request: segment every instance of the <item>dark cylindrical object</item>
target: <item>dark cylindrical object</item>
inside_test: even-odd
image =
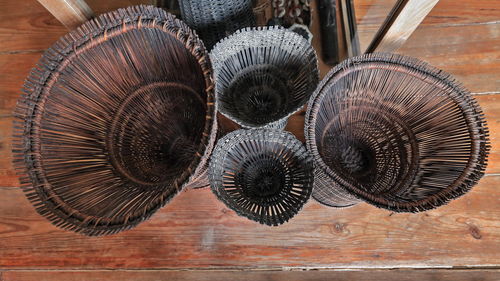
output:
[[[324,62],[329,65],[334,65],[338,64],[340,60],[339,55],[339,51],[338,24],[336,12],[337,6],[336,4],[337,0],[318,0],[318,10],[319,14],[322,56]]]

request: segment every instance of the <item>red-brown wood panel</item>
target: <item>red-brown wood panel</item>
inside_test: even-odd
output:
[[[135,268],[243,268],[323,267],[346,268],[410,267],[474,266],[488,266],[500,264],[499,246],[500,236],[500,176],[486,176],[470,193],[446,206],[428,212],[415,214],[400,214],[378,209],[367,204],[362,204],[346,209],[327,208],[311,200],[293,220],[279,227],[267,227],[240,217],[215,198],[209,189],[191,190],[182,193],[149,220],[132,230],[108,237],[86,237],[56,228],[35,212],[18,188],[1,188],[0,219],[0,268],[71,268],[76,269]]]
[[[494,1],[480,0],[441,0],[428,17],[398,52],[420,58],[454,75],[475,94],[485,112],[491,132],[492,151],[486,177],[468,194],[444,207],[421,214],[396,214],[364,204],[347,209],[330,209],[312,201],[290,222],[280,227],[270,228],[239,217],[220,203],[208,189],[185,191],[148,221],[129,231],[108,237],[86,237],[56,228],[37,214],[19,189],[16,175],[12,169],[10,152],[12,111],[24,79],[46,48],[67,31],[34,0],[20,1],[0,0],[0,271],[0,280],[125,280],[178,280],[187,279],[210,280],[353,280],[370,278],[374,280],[497,280],[498,270],[453,270],[379,271],[374,268],[496,267],[500,265],[500,158],[499,154],[500,86],[500,27],[499,6]],[[394,0],[354,0],[359,24],[358,29],[362,43],[368,41],[384,18]],[[98,269],[281,269],[298,268],[319,269],[330,268],[369,269],[361,272],[259,272],[97,271],[86,271]],[[148,3],[153,1],[87,1],[97,14],[134,3]],[[297,114],[290,119],[288,129],[302,139],[303,115]],[[314,46],[319,46],[318,24],[313,26]],[[46,269],[59,270],[80,269],[74,272],[33,271]],[[321,63],[322,74],[330,68]]]
[[[153,281],[178,281],[182,280],[213,281],[227,280],[236,281],[252,281],[259,280],[276,281],[280,280],[295,281],[351,281],[355,280],[378,281],[382,280],[387,281],[439,280],[442,281],[497,281],[500,277],[500,271],[496,270],[454,270],[442,269],[440,270],[390,270],[334,271],[228,271],[109,271],[72,271],[66,272],[44,271],[38,272],[16,271],[4,272],[0,280],[5,281],[54,281],[58,280],[71,281],[124,281],[128,280]]]

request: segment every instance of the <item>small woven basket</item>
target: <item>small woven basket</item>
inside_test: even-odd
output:
[[[211,67],[208,57],[202,43],[189,27],[163,10],[149,6],[135,6],[101,15],[66,35],[45,52],[37,67],[28,76],[15,112],[17,118],[14,135],[14,163],[21,175],[22,187],[37,211],[57,226],[89,235],[112,234],[132,227],[151,216],[154,212],[169,201],[206,163],[215,139],[215,111]]]
[[[239,215],[266,225],[275,226],[282,224],[295,216],[309,198],[312,191],[313,177],[312,158],[301,143],[292,134],[280,130],[266,129],[254,129],[252,130],[238,130],[230,133],[219,140],[210,161],[209,176],[211,187],[216,196]]]
[[[305,134],[308,148],[314,156],[317,178],[323,181],[315,185],[313,197],[322,203],[333,206],[350,205],[345,199],[345,195],[352,197],[351,204],[358,198],[377,206],[399,212],[418,212],[438,207],[466,193],[484,174],[489,149],[488,132],[483,114],[478,104],[470,94],[447,74],[413,58],[389,54],[372,54],[349,59],[336,67],[327,75],[311,98],[306,116]],[[343,199],[336,203],[339,193]]]
[[[318,63],[315,52],[310,43],[299,35],[280,27],[245,28],[218,42],[210,54],[214,69],[214,76],[216,88],[216,97],[219,111],[227,117],[245,128],[280,127],[288,118],[305,104],[316,87],[319,79]]]

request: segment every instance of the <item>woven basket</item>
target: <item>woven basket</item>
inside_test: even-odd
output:
[[[37,67],[29,74],[15,112],[17,118],[14,136],[14,151],[15,165],[21,174],[22,187],[38,212],[59,227],[89,235],[112,234],[132,227],[143,221],[168,202],[205,165],[215,139],[215,111],[211,67],[207,54],[201,42],[189,27],[163,10],[149,6],[136,6],[104,14],[84,24],[61,39],[45,52]]]
[[[399,212],[418,212],[438,207],[466,193],[483,176],[489,150],[488,132],[482,111],[477,103],[464,88],[457,83],[447,74],[413,58],[388,54],[374,54],[352,58],[337,66],[327,75],[311,98],[306,116],[305,133],[308,147],[315,159],[316,174],[324,180],[329,180],[329,184],[316,184],[313,197],[319,201],[333,206],[336,199],[332,194],[350,195],[354,204],[357,197],[376,206]]]
[[[181,0],[180,3],[181,16],[184,21],[199,34],[208,50],[211,50],[214,45],[220,40],[225,37],[242,28],[247,27],[256,26],[256,21],[253,13],[252,0]]]
[[[280,27],[251,28],[243,29],[224,39],[216,45],[210,54],[214,69],[214,76],[216,87],[216,97],[219,111],[227,117],[245,128],[278,127],[285,122],[289,116],[297,111],[305,104],[316,87],[319,79],[318,65],[315,52],[309,42],[297,34]]]
[[[239,215],[266,225],[277,226],[289,220],[299,211],[311,195],[313,180],[312,176],[313,170],[312,159],[301,142],[289,133],[280,130],[266,129],[255,129],[253,130],[238,130],[230,133],[219,140],[210,161],[209,176],[211,187],[216,196]]]

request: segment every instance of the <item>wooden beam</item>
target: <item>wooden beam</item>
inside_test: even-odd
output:
[[[344,38],[344,42],[347,54],[347,58],[359,55],[360,53],[359,46],[359,42],[357,34],[356,20],[355,16],[354,7],[352,0],[339,0],[340,6],[340,12],[342,16],[342,25]]]
[[[413,32],[437,3],[440,0],[398,0],[394,6],[386,19],[376,34],[366,51],[366,53],[379,52],[393,52],[403,45]]]
[[[86,21],[94,16],[93,12],[84,0],[37,0],[41,4],[68,29],[71,30],[76,28]]]
[[[362,270],[334,271],[330,270],[322,271],[249,271],[230,270],[216,271],[193,270],[188,271],[166,270],[125,270],[89,271],[68,270],[62,271],[10,271],[0,272],[0,280],[7,281],[36,281],[40,280],[51,281],[57,281],[61,280],[69,281],[104,280],[111,281],[138,280],[147,281],[170,280],[174,281],[187,280],[209,281],[216,280],[249,281],[267,280],[278,281],[282,280],[293,281],[341,281],[360,280],[373,281],[377,280],[392,281],[430,280],[441,281],[465,281],[476,280],[489,281],[498,280],[500,269],[474,269],[470,270],[442,269],[401,269],[399,270]]]

